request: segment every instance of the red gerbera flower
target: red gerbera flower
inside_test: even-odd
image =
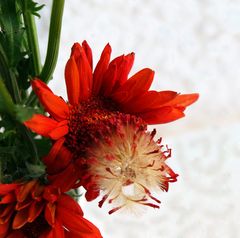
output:
[[[65,74],[68,98],[68,102],[57,96],[51,91],[45,83],[38,79],[32,81],[33,88],[45,110],[50,114],[50,117],[42,115],[35,115],[29,120],[25,122],[25,125],[40,135],[51,138],[55,142],[50,152],[50,156],[47,156],[44,160],[50,175],[50,180],[63,177],[55,174],[64,173],[73,160],[78,162],[83,170],[87,162],[87,158],[90,150],[93,146],[100,142],[111,144],[113,133],[121,132],[120,128],[126,126],[130,121],[135,121],[136,131],[140,122],[145,132],[147,124],[155,124],[171,122],[184,116],[184,109],[197,100],[199,94],[187,94],[181,95],[173,91],[160,91],[160,92],[149,90],[153,80],[154,72],[150,69],[146,68],[138,72],[128,79],[128,75],[133,64],[134,58],[134,54],[123,55],[116,58],[110,62],[111,47],[108,43],[103,51],[99,61],[93,72],[92,67],[92,51],[85,40],[82,45],[75,43],[72,48],[71,56],[66,65]],[[85,180],[81,180],[83,186],[92,192],[88,194],[88,200],[95,198],[100,192],[89,189],[95,186],[95,182],[91,181],[90,176],[85,176]]]
[[[24,183],[4,184],[0,184],[0,238],[51,238],[55,237],[62,238],[67,237],[71,238],[75,237],[90,238],[98,238],[102,237],[98,229],[91,223],[83,217],[83,213],[79,205],[68,195],[60,191],[60,189],[50,185],[43,185],[37,180],[34,180]]]

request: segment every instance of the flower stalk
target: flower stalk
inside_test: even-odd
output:
[[[39,48],[38,39],[35,21],[34,16],[28,9],[27,6],[26,7],[28,1],[23,1],[23,16],[26,30],[29,48],[30,52],[31,52],[31,56],[33,67],[33,76],[39,75],[41,71],[41,64]]]

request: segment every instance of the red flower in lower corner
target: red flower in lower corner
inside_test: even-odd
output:
[[[25,183],[5,184],[0,184],[0,238],[75,238],[98,238],[102,237],[98,229],[91,223],[83,217],[83,213],[79,205],[68,195],[62,192],[57,188],[50,185],[43,185],[37,180],[33,180]]]
[[[51,117],[38,114],[33,116],[30,120],[26,121],[25,125],[40,135],[51,138],[54,142],[51,152],[44,160],[51,181],[55,181],[62,177],[57,174],[70,174],[67,167],[78,165],[80,169],[79,176],[81,184],[87,189],[86,198],[91,200],[97,197],[100,189],[106,190],[106,194],[110,192],[110,185],[102,186],[95,180],[105,177],[101,171],[92,169],[92,158],[100,154],[94,149],[95,155],[91,153],[92,149],[100,145],[106,149],[115,142],[114,155],[108,158],[115,158],[116,161],[110,160],[113,167],[118,163],[121,176],[114,172],[112,168],[104,166],[98,168],[107,168],[109,176],[116,176],[121,180],[120,184],[124,186],[134,181],[122,181],[120,177],[124,175],[125,168],[120,166],[125,157],[126,148],[116,146],[116,141],[124,142],[135,159],[133,172],[140,174],[136,166],[147,167],[149,176],[151,170],[159,173],[151,183],[162,187],[164,191],[169,181],[176,181],[176,176],[163,162],[165,157],[160,145],[155,142],[153,146],[149,146],[149,137],[146,131],[147,125],[171,122],[184,116],[184,110],[198,99],[198,94],[185,94],[181,95],[173,91],[153,91],[149,90],[153,80],[154,72],[150,69],[146,68],[138,72],[128,79],[128,75],[133,64],[135,54],[121,55],[110,62],[111,46],[107,44],[93,72],[92,68],[92,52],[85,40],[82,45],[77,43],[73,45],[71,55],[66,66],[65,75],[68,97],[68,102],[55,95],[44,82],[38,79],[32,81],[33,88],[45,110]],[[135,180],[139,190],[141,190],[141,203],[148,204],[145,196],[151,199],[151,195],[145,187],[139,188],[146,183]],[[141,137],[135,151],[134,133]],[[147,153],[152,154],[151,159],[143,160]],[[94,161],[101,164],[101,156]],[[137,200],[134,196],[124,201]],[[140,147],[146,148],[140,151],[138,151]],[[109,156],[105,150],[104,155]],[[136,155],[141,154],[141,159]],[[129,126],[134,129],[129,130]],[[107,180],[99,179],[103,182]],[[122,199],[122,196],[117,196]]]

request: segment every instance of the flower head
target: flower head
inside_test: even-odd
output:
[[[151,69],[145,68],[128,78],[134,59],[134,54],[122,55],[110,61],[111,48],[109,44],[106,45],[94,70],[92,68],[92,56],[91,49],[85,40],[82,45],[75,43],[72,48],[72,52],[65,69],[65,76],[68,98],[68,102],[57,96],[51,91],[45,83],[38,79],[32,80],[32,86],[45,110],[50,114],[50,117],[42,115],[35,115],[29,120],[25,122],[25,125],[40,135],[51,138],[54,143],[49,155],[43,159],[47,167],[50,181],[55,181],[62,177],[56,174],[63,173],[67,173],[68,167],[77,165],[81,172],[79,172],[80,183],[90,192],[86,194],[89,201],[97,197],[99,193],[98,189],[92,189],[95,185],[89,174],[90,161],[89,157],[92,151],[101,151],[99,148],[104,147],[113,141],[115,144],[119,137],[121,128],[133,121],[138,122],[129,134],[131,135],[135,133],[138,139],[136,153],[146,153],[141,150],[137,151],[143,146],[141,143],[149,143],[149,136],[146,130],[146,125],[171,122],[184,116],[184,109],[197,100],[199,94],[185,94],[181,95],[173,91],[160,91],[160,92],[149,90],[153,80],[154,73]],[[167,180],[167,169],[162,172],[159,170],[160,162],[164,160],[164,152],[158,152],[155,154],[159,159],[155,161],[153,166],[144,170],[148,175],[153,170],[158,169],[159,176],[163,176],[163,180]],[[139,166],[138,160],[142,163],[144,159],[133,160]],[[155,148],[160,151],[160,147],[154,142]],[[150,147],[145,147],[147,153],[151,151]],[[113,166],[117,161],[110,161]],[[92,173],[100,171],[91,170]],[[139,183],[145,187],[145,183]],[[150,160],[148,155],[146,161]],[[94,150],[94,146],[99,149]],[[135,131],[143,131],[138,133]]]
[[[164,148],[161,144],[161,140],[155,141],[153,140],[157,130],[153,130],[152,133],[146,131],[146,128],[142,127],[142,121],[136,121],[134,117],[127,117],[119,130],[110,137],[108,142],[103,140],[97,146],[92,148],[88,153],[90,167],[88,174],[92,182],[92,188],[88,190],[89,196],[97,190],[102,191],[103,197],[99,204],[100,208],[106,200],[115,207],[109,212],[110,214],[122,208],[128,208],[138,204],[149,206],[155,208],[159,208],[160,201],[151,194],[150,189],[156,191],[160,189],[166,191],[168,190],[168,183],[176,181],[177,175],[169,168],[165,162],[171,155],[171,150]]]
[[[5,238],[3,237],[14,238],[16,237],[21,238],[37,238],[66,237],[84,237],[94,238],[101,237],[100,233],[96,227],[83,217],[83,213],[79,205],[68,195],[60,191],[60,189],[50,185],[42,185],[38,179],[23,183],[5,184],[0,184],[0,237]]]

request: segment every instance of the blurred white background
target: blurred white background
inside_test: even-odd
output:
[[[200,92],[200,100],[186,111],[187,116],[181,120],[168,124],[157,126],[158,133],[173,150],[172,158],[168,162],[173,169],[180,175],[177,183],[170,184],[169,193],[161,193],[159,197],[162,202],[160,210],[147,210],[140,216],[136,216],[119,212],[109,215],[106,210],[97,207],[97,202],[87,203],[82,196],[81,205],[85,212],[85,216],[100,228],[104,238],[220,238],[235,238],[240,237],[240,201],[240,102],[239,98],[240,92],[240,18],[240,0],[130,0],[126,1],[118,0],[66,0],[59,59],[55,73],[50,85],[56,93],[66,98],[66,93],[64,83],[64,67],[69,56],[71,47],[74,42],[82,42],[85,38],[93,49],[95,65],[106,42],[110,43],[113,49],[113,58],[123,53],[136,52],[136,59],[131,75],[144,67],[149,67],[155,70],[155,80],[152,88],[158,90],[173,90],[184,93]],[[38,24],[41,50],[43,59],[47,44],[49,17],[51,1],[43,0],[46,6],[42,11],[42,16]]]

